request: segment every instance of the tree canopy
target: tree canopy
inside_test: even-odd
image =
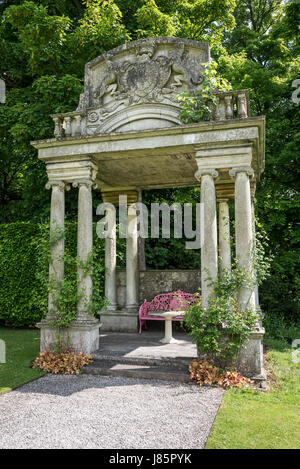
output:
[[[295,317],[299,300],[299,221],[299,105],[291,100],[294,80],[300,79],[299,52],[300,3],[296,1],[270,0],[39,0],[3,0],[0,4],[1,21],[0,26],[0,77],[5,81],[7,90],[6,104],[0,104],[0,208],[1,222],[38,221],[49,217],[49,194],[44,189],[46,178],[44,167],[38,160],[30,141],[50,137],[54,128],[49,114],[75,110],[82,89],[85,63],[104,52],[131,40],[156,36],[177,36],[209,43],[220,74],[232,83],[233,89],[250,89],[252,115],[267,115],[266,169],[257,190],[258,216],[270,239],[270,249],[275,257],[271,278],[263,285],[262,302],[266,309]],[[180,199],[195,199],[195,189],[175,192]],[[75,201],[68,195],[67,210],[70,215],[75,215]],[[175,195],[166,190],[163,195],[152,195],[172,199]]]

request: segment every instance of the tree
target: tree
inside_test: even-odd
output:
[[[121,20],[122,16],[117,6],[112,2],[90,1],[86,4],[82,2],[47,1],[38,2],[26,1],[9,2],[10,6],[6,8],[8,1],[1,4],[2,21],[0,27],[0,40],[1,54],[0,77],[6,81],[7,93],[6,105],[0,105],[0,208],[1,222],[23,219],[39,220],[49,215],[49,194],[43,189],[46,179],[44,165],[38,161],[36,152],[30,144],[31,140],[51,137],[53,133],[53,122],[49,114],[74,110],[78,104],[79,96],[83,89],[84,64],[89,60],[109,49],[129,40],[130,38]],[[71,195],[70,201],[71,207],[75,205]],[[78,43],[82,52],[78,55]]]
[[[232,83],[234,88],[246,88],[250,90],[251,107],[253,115],[266,115],[266,167],[257,189],[257,212],[260,222],[264,226],[270,241],[270,250],[275,257],[272,266],[272,275],[261,287],[261,300],[263,308],[270,313],[280,313],[287,318],[296,321],[299,316],[299,304],[300,284],[298,267],[300,258],[299,245],[300,236],[299,227],[299,208],[300,204],[299,189],[299,163],[300,117],[299,106],[291,100],[293,89],[292,82],[300,76],[299,43],[299,26],[300,4],[295,2],[288,3],[278,0],[239,0],[235,12],[236,26],[233,32],[224,36],[222,52],[217,51],[220,72]]]
[[[83,88],[84,64],[104,52],[132,39],[149,36],[167,35],[189,37],[203,41],[209,38],[210,44],[220,44],[223,29],[232,27],[235,0],[226,0],[226,9],[223,0],[118,0],[39,0],[34,2],[26,0],[4,0],[0,5],[2,20],[0,26],[0,47],[1,51],[0,78],[5,80],[7,88],[7,104],[1,105],[0,142],[0,214],[2,222],[18,219],[36,220],[48,215],[50,195],[44,190],[45,176],[44,165],[37,160],[36,152],[30,144],[31,140],[52,137],[53,123],[50,117],[52,113],[73,111],[76,107]],[[71,195],[67,195],[67,208],[76,207]]]

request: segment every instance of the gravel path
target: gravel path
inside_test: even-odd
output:
[[[61,376],[47,375],[0,396],[0,448],[89,448],[130,449],[151,448],[182,449],[203,448],[222,399],[223,391],[217,388],[201,388],[191,385],[179,385],[175,383],[131,379],[127,378],[83,375],[77,376]]]

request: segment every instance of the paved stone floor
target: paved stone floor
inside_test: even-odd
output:
[[[163,359],[168,358],[181,359],[191,359],[197,356],[197,352],[195,344],[193,344],[189,336],[181,332],[173,331],[173,337],[179,341],[177,343],[169,344],[163,344],[159,341],[164,335],[164,331],[162,327],[162,331],[158,330],[151,332],[145,331],[141,334],[135,333],[104,333],[100,334],[100,343],[99,354],[104,355],[116,355],[131,358],[159,358]]]
[[[61,376],[47,375],[0,396],[0,448],[87,448],[134,449],[147,448],[188,449],[204,447],[223,396],[223,390],[216,388],[200,388],[194,385],[185,385],[163,381],[152,381],[114,377],[81,375],[77,376]]]

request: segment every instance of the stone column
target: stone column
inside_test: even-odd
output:
[[[208,300],[211,293],[211,287],[209,287],[209,282],[217,280],[218,268],[218,257],[217,234],[216,207],[216,200],[214,178],[218,177],[218,172],[213,169],[199,169],[195,175],[196,179],[201,180],[201,200],[203,215],[201,220],[204,224],[204,228],[201,233],[205,233],[201,242],[201,288],[202,304],[205,310],[208,305]]]
[[[107,310],[111,311],[115,311],[117,308],[116,283],[116,213],[115,208],[116,207],[112,206],[107,208],[106,218],[110,229],[106,238],[105,239],[105,295],[109,303]]]
[[[254,244],[255,242],[256,231],[255,218],[255,198],[253,195],[251,198],[251,204],[252,222],[253,230]],[[258,286],[256,283],[254,291],[255,300],[254,298],[256,309],[259,310],[260,310],[259,301],[259,297]],[[254,246],[255,248],[255,243]]]
[[[219,205],[219,248],[220,266],[220,270],[222,271],[231,269],[231,258],[230,235],[230,223],[229,212],[228,199],[222,199],[218,199]]]
[[[136,311],[138,307],[138,249],[137,226],[137,211],[134,203],[128,207],[127,224],[126,253],[126,309],[129,311]]]
[[[58,282],[62,281],[64,277],[64,263],[63,259],[64,251],[64,229],[65,207],[65,184],[61,181],[49,181],[46,185],[47,190],[48,189],[52,188],[50,215],[50,254],[49,275],[49,279]],[[48,321],[55,318],[55,293],[50,291],[48,299],[48,313],[46,319]]]
[[[65,185],[63,181],[51,180],[46,185],[47,189],[52,189],[51,199],[50,220],[50,252],[49,275],[49,279],[59,283],[64,279],[64,263],[63,259],[64,251],[64,229],[65,207]],[[57,339],[57,329],[52,325],[56,318],[56,304],[55,291],[50,291],[48,297],[48,312],[45,318],[36,326],[40,328],[40,351],[52,349]]]
[[[138,239],[138,251],[139,267],[139,271],[147,270],[146,269],[145,248],[145,237],[144,239],[141,235]],[[138,202],[141,203],[142,203],[142,191],[139,191],[138,196]]]
[[[77,244],[77,255],[79,263],[86,263],[93,247],[93,237],[92,214],[92,187],[96,185],[91,180],[81,180],[83,181],[74,182],[73,186],[78,188],[78,221]],[[82,297],[78,303],[76,322],[86,321],[90,321],[91,317],[88,313],[86,306],[86,303],[91,300],[92,292],[92,270],[88,274],[84,268],[79,265],[77,269],[78,289],[79,293],[82,293]]]
[[[251,202],[250,183],[249,176],[253,176],[253,169],[249,167],[238,167],[230,170],[229,173],[231,177],[235,177],[235,226],[236,248],[236,255],[239,269],[249,274],[249,278],[253,278],[253,267],[252,263],[253,245],[253,232],[252,217]],[[256,304],[253,304],[253,288],[249,287],[244,287],[240,290],[238,298],[240,307],[244,309],[247,307],[253,308]]]
[[[235,177],[235,215],[236,255],[239,269],[249,273],[250,278],[253,277],[252,253],[253,249],[253,227],[249,176],[253,176],[253,169],[249,167],[237,167],[229,171],[230,176]],[[265,376],[263,365],[263,355],[262,338],[264,334],[264,330],[258,323],[251,333],[247,342],[243,344],[239,353],[237,364],[239,369],[245,376],[255,376],[264,382]],[[238,302],[241,309],[250,308],[255,309],[255,302],[254,287],[245,287],[240,289],[238,296]]]
[[[84,266],[79,265],[77,269],[78,289],[80,295],[82,295],[78,302],[77,309],[77,315],[70,328],[69,336],[73,346],[76,351],[83,351],[87,353],[91,353],[99,348],[99,323],[94,317],[89,314],[87,303],[91,300],[93,287],[92,278],[92,273],[91,269],[87,272]],[[77,245],[77,255],[79,264],[86,263],[93,246],[92,204],[92,187],[97,187],[93,180],[86,179],[73,182],[73,186],[78,188],[78,222]]]

